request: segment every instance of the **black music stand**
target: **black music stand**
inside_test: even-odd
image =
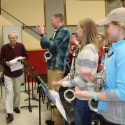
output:
[[[30,66],[32,65],[28,63],[27,65],[24,61],[20,60],[27,68],[30,68],[27,70],[25,69],[24,71],[26,75],[27,73],[27,77],[28,89],[28,99],[23,100],[26,101],[28,100],[28,105],[26,106],[22,106],[19,108],[28,108],[30,113],[31,111],[32,113],[32,108],[39,107],[36,105],[31,105],[31,101],[30,92],[30,85],[29,80],[30,82],[30,75],[33,79],[33,73],[34,71],[32,66]]]
[[[24,87],[25,87],[24,91],[20,91],[23,92],[24,92],[28,94],[28,90],[25,89],[27,89],[26,86],[26,82],[27,76],[26,78],[27,74],[26,70],[27,66],[28,68],[29,66],[31,71],[30,72],[35,72],[35,70],[33,66],[28,62],[27,63],[24,61],[20,60],[18,60],[22,62],[20,63],[23,63],[24,67],[23,69],[24,73]],[[31,77],[32,89],[32,96],[31,100],[40,101],[34,96],[34,92],[33,89],[34,91],[33,85],[34,79],[35,78]],[[26,102],[28,99],[25,99]],[[33,73],[29,73],[31,74]],[[29,76],[28,75],[28,77],[29,77]],[[36,84],[36,81],[35,82]]]
[[[52,111],[51,109],[51,121],[50,125],[54,125],[54,121],[53,114],[54,104],[55,102],[54,101],[55,99],[50,95],[49,94],[49,90],[47,86],[41,78],[41,77],[34,74],[34,78],[35,77],[38,84],[38,88],[39,98],[39,125],[41,125],[41,93],[44,93],[48,99],[51,103],[52,104],[51,107]]]
[[[41,125],[41,91],[44,93],[50,102],[51,106],[51,119],[49,123],[47,124],[50,125],[54,125],[54,108],[56,105],[56,100],[55,99],[50,92],[47,86],[44,82],[40,76],[35,75],[36,80],[38,84],[39,94],[39,125]]]

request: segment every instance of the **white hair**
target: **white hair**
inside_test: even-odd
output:
[[[10,35],[11,34],[15,34],[18,39],[18,35],[15,31],[11,31],[13,32],[8,33],[8,38]]]

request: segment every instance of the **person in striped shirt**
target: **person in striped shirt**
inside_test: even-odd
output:
[[[75,64],[75,74],[73,79],[69,80],[67,75],[64,79],[63,79],[57,82],[53,82],[53,85],[58,85],[66,87],[73,87],[77,86],[81,89],[79,90],[89,90],[93,91],[94,89],[94,85],[89,83],[83,78],[80,75],[80,70],[83,69],[90,68],[92,72],[96,73],[97,71],[98,59],[97,34],[97,28],[95,23],[92,19],[88,18],[85,18],[79,22],[78,27],[77,25],[78,40],[81,41],[81,48],[76,59]],[[74,107],[75,121],[75,125],[89,125],[91,124],[91,120],[92,112],[89,108],[88,104],[88,100],[84,98],[76,98],[74,101]]]
[[[113,10],[103,19],[97,22],[98,27],[99,26],[104,26],[105,31],[107,39],[110,41],[112,41],[112,46],[109,51],[108,53],[108,57],[105,63],[105,67],[104,69],[105,75],[104,80],[105,78],[105,86],[101,88],[100,92],[80,91],[77,87],[75,90],[75,95],[80,97],[87,98],[92,98],[97,101],[98,101],[98,118],[100,122],[100,125],[124,125],[125,123],[125,8],[121,7],[122,8],[117,8]],[[82,71],[81,75],[85,78],[84,79],[94,82],[98,79],[95,74],[88,70],[89,71],[82,70]]]

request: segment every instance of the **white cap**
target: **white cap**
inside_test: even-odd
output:
[[[108,14],[106,18],[103,19],[96,22],[97,25],[99,26],[103,26],[110,23],[114,21],[122,23],[125,23],[125,8],[121,7],[122,8],[118,8],[113,10]]]

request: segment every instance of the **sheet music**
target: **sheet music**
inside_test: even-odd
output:
[[[16,71],[23,68],[23,66],[21,62],[19,61],[22,60],[26,57],[20,57],[22,56],[18,57],[8,62],[11,64],[10,68],[11,72]]]
[[[67,121],[67,119],[65,111],[62,104],[60,100],[59,93],[53,90],[49,90],[50,94],[52,95],[56,102],[56,104],[55,104],[59,111],[66,121]]]

